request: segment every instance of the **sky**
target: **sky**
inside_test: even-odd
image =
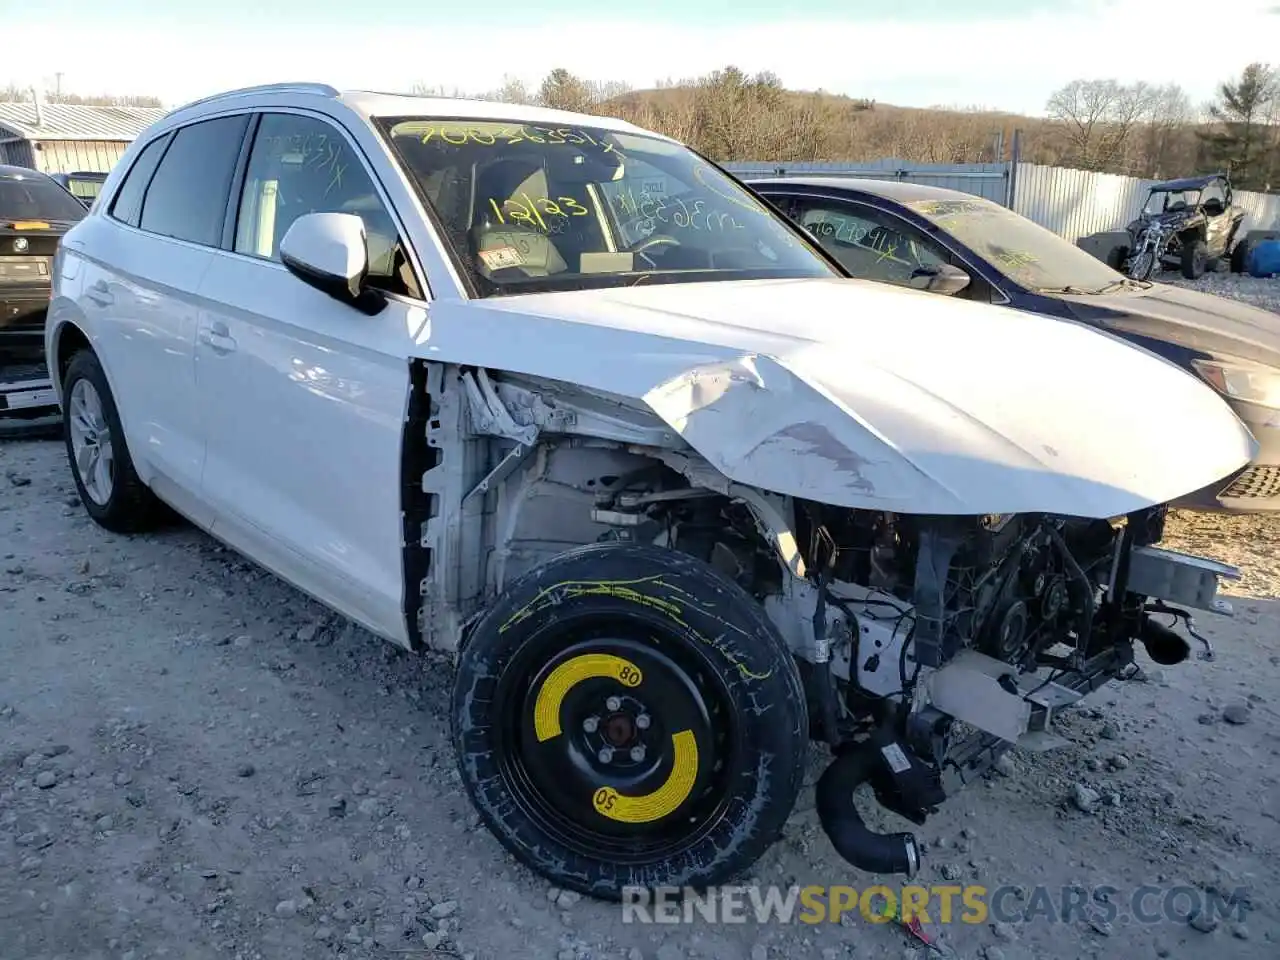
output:
[[[791,88],[827,90],[899,105],[978,107],[1041,115],[1051,92],[1076,78],[1181,84],[1199,104],[1252,60],[1280,64],[1280,1],[1233,0],[1221,15],[1205,0],[801,0],[647,0],[613,4],[597,0],[554,0],[441,4],[430,0],[108,0],[0,0],[0,83],[85,94],[155,95],[169,107],[234,87],[280,81],[324,81],[340,88],[405,91],[417,84],[471,93],[497,88],[509,75],[535,88],[547,71],[560,66],[588,79],[622,81],[635,88],[700,75],[733,63],[748,72],[771,69]]]

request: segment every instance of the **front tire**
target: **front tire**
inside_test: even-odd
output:
[[[1192,280],[1196,280],[1203,276],[1206,271],[1208,263],[1208,247],[1204,240],[1199,238],[1186,240],[1182,245],[1181,258],[1181,267],[1184,278]]]
[[[628,887],[703,887],[726,882],[749,868],[779,835],[800,789],[808,747],[807,712],[796,662],[757,602],[742,589],[690,555],[646,545],[609,543],[574,549],[535,569],[507,588],[478,624],[461,653],[453,700],[453,739],[463,782],[488,828],[517,859],[558,886],[616,901]]]
[[[1129,277],[1134,280],[1143,281],[1147,280],[1154,271],[1156,260],[1155,251],[1150,248],[1146,248],[1137,254],[1130,263],[1129,272]]]
[[[86,348],[74,354],[63,380],[64,437],[73,478],[81,500],[91,518],[107,530],[118,533],[133,533],[152,529],[162,524],[168,515],[160,502],[138,477],[127,448],[118,412],[104,372],[96,355]]]

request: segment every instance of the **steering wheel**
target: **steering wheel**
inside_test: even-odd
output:
[[[646,251],[655,246],[663,245],[680,246],[680,240],[668,234],[653,234],[629,248],[628,252],[644,257],[656,269],[657,265],[653,258],[647,255]]]

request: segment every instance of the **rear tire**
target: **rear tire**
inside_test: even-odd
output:
[[[1187,279],[1196,280],[1203,276],[1206,271],[1209,259],[1207,245],[1203,239],[1196,238],[1183,242],[1181,256],[1181,267],[1183,276]]]
[[[511,584],[483,617],[461,652],[453,699],[453,738],[462,780],[488,829],[515,858],[558,886],[608,900],[620,900],[626,887],[702,887],[726,882],[749,868],[778,836],[797,799],[808,749],[806,704],[794,659],[757,602],[742,589],[691,555],[646,545],[609,543],[587,546],[560,555]]]
[[[1128,248],[1124,246],[1116,246],[1109,251],[1105,258],[1106,264],[1114,270],[1121,271],[1128,253]]]
[[[128,451],[118,412],[104,372],[98,359],[91,350],[83,349],[73,355],[62,383],[64,437],[73,478],[80,498],[90,517],[103,528],[118,533],[134,533],[153,529],[163,524],[172,515],[137,476]]]
[[[1231,255],[1231,271],[1242,275],[1248,271],[1249,263],[1254,244],[1247,239],[1243,239],[1235,245]]]

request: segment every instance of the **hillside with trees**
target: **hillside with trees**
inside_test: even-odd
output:
[[[562,69],[553,70],[534,91],[513,80],[484,98],[617,116],[678,138],[714,159],[725,161],[859,161],[889,158],[926,163],[992,162],[1009,159],[1014,130],[1020,131],[1022,161],[1147,177],[1173,177],[1227,169],[1240,189],[1280,189],[1280,70],[1255,62],[1219,85],[1214,102],[1197,106],[1178,85],[1123,84],[1109,79],[1076,80],[1050,95],[1043,118],[982,110],[905,108],[819,91],[790,91],[774,73],[748,75],[731,66],[696,79],[642,90],[589,82]]]
[[[1008,160],[1015,130],[1020,132],[1022,161],[1147,177],[1170,177],[1226,170],[1241,189],[1280,190],[1280,69],[1254,62],[1220,84],[1213,102],[1197,106],[1179,85],[1123,84],[1111,79],[1080,79],[1051,94],[1043,118],[974,109],[900,107],[821,91],[790,91],[774,73],[747,74],[731,65],[692,80],[663,83],[652,89],[634,90],[617,83],[587,81],[563,69],[552,70],[534,90],[513,79],[479,97],[619,117],[687,142],[706,155],[720,161],[864,161],[888,158],[925,163],[970,163]],[[48,94],[49,102],[143,106],[161,105],[157,98]],[[477,94],[418,85],[414,93],[471,97]],[[0,99],[29,100],[29,90],[0,90]]]

